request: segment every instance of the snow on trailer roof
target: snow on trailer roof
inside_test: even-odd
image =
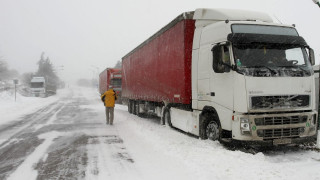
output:
[[[194,11],[190,11],[192,12],[185,12],[181,14],[178,16],[168,24],[162,28],[157,32],[153,35],[138,46],[127,54],[121,59],[123,59],[130,55],[142,47],[147,44],[154,39],[178,23],[182,20],[187,19],[193,19]]]
[[[272,18],[267,14],[266,13],[251,11],[244,10],[230,9],[211,9],[202,8],[198,9],[194,10],[196,11],[185,12],[181,14],[178,16],[168,24],[162,28],[157,32],[138,46],[123,57],[121,58],[123,59],[130,55],[163,33],[175,25],[182,20],[187,19],[201,20],[214,21],[223,21],[227,20],[236,21],[256,21],[273,22]]]

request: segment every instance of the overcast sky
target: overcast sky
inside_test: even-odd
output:
[[[58,71],[60,76],[69,80],[79,77],[91,79],[107,67],[112,67],[126,54],[181,13],[199,8],[221,8],[242,9],[266,12],[274,18],[278,19],[284,24],[295,24],[300,34],[316,52],[316,62],[319,63],[320,55],[320,8],[310,0],[185,0],[62,0],[0,0],[0,57],[8,62],[9,68],[16,69],[21,73],[28,72],[34,72],[38,69],[36,64],[42,52],[45,52],[45,57],[49,57],[55,67],[64,66],[64,70]]]

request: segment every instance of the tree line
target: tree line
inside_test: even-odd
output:
[[[46,78],[48,83],[52,85],[59,86],[60,82],[61,84],[59,77],[56,75],[54,67],[49,57],[45,57],[44,51],[40,57],[39,61],[37,62],[38,66],[38,70],[35,72],[28,72],[21,75],[17,71],[13,69],[9,69],[7,62],[1,57],[0,58],[0,81],[7,81],[15,79],[20,79],[22,84],[27,85],[25,86],[30,86],[30,82],[33,77],[41,76]]]
[[[18,71],[17,71],[13,69],[9,69],[7,62],[1,57],[0,58],[0,81],[10,79],[12,79],[19,76],[19,75]]]

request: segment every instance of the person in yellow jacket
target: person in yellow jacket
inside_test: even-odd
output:
[[[101,100],[104,102],[106,114],[106,124],[110,124],[111,125],[113,124],[114,114],[115,101],[117,100],[117,96],[115,91],[113,89],[109,89],[101,95]]]

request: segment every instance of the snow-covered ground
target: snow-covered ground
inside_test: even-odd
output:
[[[15,91],[12,90],[8,91],[0,92],[0,124],[2,124],[10,122],[10,121],[22,116],[23,115],[34,111],[57,100],[61,97],[65,95],[66,91],[61,91],[61,93],[59,92],[57,96],[52,96],[47,98],[31,97],[25,97],[21,95],[18,93],[16,93],[16,98],[14,92]]]
[[[97,116],[85,118],[85,123],[99,124],[93,129],[83,129],[78,131],[62,132],[51,131],[40,134],[38,138],[44,140],[7,179],[36,179],[38,173],[34,165],[40,161],[45,161],[56,138],[60,136],[72,137],[74,133],[84,133],[90,137],[86,146],[86,153],[87,157],[85,171],[84,179],[144,179],[170,179],[174,180],[179,179],[187,180],[230,179],[320,179],[320,153],[316,151],[303,150],[298,148],[286,150],[276,150],[262,153],[252,154],[236,150],[229,150],[219,143],[206,140],[202,140],[165,126],[160,126],[157,118],[140,118],[127,112],[127,106],[116,104],[114,126],[105,125],[104,108],[95,89],[75,87],[77,88],[60,90],[57,95],[47,98],[35,98],[18,96],[16,103],[11,94],[0,93],[0,125],[15,121],[26,114],[34,112],[45,105],[56,102],[60,102],[64,98],[72,95],[75,98],[85,98],[87,103],[80,105],[81,109],[93,111]],[[54,114],[51,119],[45,124],[58,122]],[[107,143],[109,142],[122,142],[120,143]],[[57,111],[62,110],[57,107]]]

